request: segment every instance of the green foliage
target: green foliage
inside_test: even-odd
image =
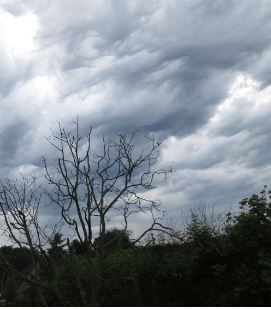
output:
[[[0,248],[0,270],[1,288],[1,292],[2,298],[9,300],[13,300],[18,280],[18,275],[14,271],[22,272],[30,266],[31,264],[30,251],[26,248],[14,248],[10,246],[4,246]]]
[[[208,243],[214,236],[215,235],[215,231],[214,227],[211,226],[201,220],[197,215],[198,214],[192,213],[191,217],[191,221],[188,226],[187,229],[187,240],[189,241],[193,241],[202,244]]]
[[[49,259],[40,266],[40,282],[50,288],[43,290],[48,306],[270,306],[271,302],[271,212],[270,193],[266,189],[259,195],[254,195],[240,202],[240,211],[237,215],[227,214],[225,222],[218,228],[212,224],[206,218],[196,213],[192,214],[182,241],[174,244],[167,240],[154,239],[149,246],[132,246],[129,235],[119,230],[109,230],[102,241],[99,237],[94,243],[97,249],[102,245],[107,253],[106,255],[93,254],[89,255],[87,245],[76,240],[71,243],[68,251],[64,251],[62,236],[57,234],[51,243]],[[19,271],[29,264],[27,249],[15,249],[8,247],[2,247],[1,251]],[[17,301],[16,305],[41,305],[37,297],[37,286],[30,286],[24,293],[24,298]],[[1,273],[9,292],[14,290],[14,275],[6,276],[2,266]]]
[[[64,241],[63,236],[62,234],[57,232],[58,233],[55,233],[51,241],[50,242],[50,248],[48,249],[48,253],[49,255],[53,255],[56,258],[62,256],[64,253],[64,248],[66,244],[63,244],[65,240]]]
[[[89,252],[89,244],[85,242],[80,242],[79,240],[75,239],[74,239],[69,246],[69,254],[71,255],[88,256]]]
[[[117,250],[124,249],[126,249],[133,246],[130,240],[130,235],[129,231],[125,231],[118,229],[114,228],[116,229],[109,230],[104,234],[106,235],[102,235],[95,239],[94,243],[94,247],[98,250],[103,249],[103,251],[107,253],[111,253]]]

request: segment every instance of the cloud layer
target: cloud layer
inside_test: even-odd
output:
[[[92,124],[97,134],[118,131],[124,128],[136,129],[157,134],[164,141],[160,165],[172,164],[175,172],[165,185],[153,192],[161,198],[164,206],[169,213],[193,201],[204,200],[216,201],[224,206],[250,193],[259,191],[265,183],[270,183],[271,150],[270,145],[271,83],[271,4],[269,0],[255,1],[202,1],[198,0],[182,1],[129,1],[87,0],[69,1],[0,0],[0,95],[1,99],[0,144],[0,168],[2,175],[13,175],[19,172],[40,173],[41,155],[52,156],[45,139],[58,120],[65,126],[70,126],[78,114],[81,121],[82,130]]]

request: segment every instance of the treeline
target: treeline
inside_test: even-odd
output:
[[[39,278],[38,282],[29,283],[20,295],[16,294],[16,282],[18,275],[15,270],[22,271],[33,262],[28,256],[26,248],[1,247],[1,259],[2,298],[6,298],[6,305],[36,306],[40,305],[59,306],[220,306],[269,306],[271,302],[271,212],[270,193],[266,189],[259,195],[254,195],[240,202],[240,211],[235,215],[229,213],[225,214],[225,220],[218,225],[209,220],[208,213],[193,213],[184,232],[178,232],[178,239],[165,235],[152,233],[143,246],[133,244],[128,233],[117,229],[108,231],[103,241],[103,254],[89,250],[84,244],[77,240],[66,243],[61,234],[57,233],[51,241],[47,253],[47,258],[39,256],[39,264],[35,265]],[[95,247],[99,248],[101,239],[95,238]],[[6,267],[9,261],[10,268]]]

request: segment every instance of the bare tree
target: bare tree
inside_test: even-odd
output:
[[[13,181],[8,179],[0,184],[0,215],[4,219],[3,234],[9,239],[9,244],[14,245],[22,249],[25,247],[29,249],[28,251],[23,251],[29,254],[29,259],[33,268],[38,269],[42,261],[47,262],[48,258],[46,251],[46,246],[49,242],[52,236],[47,236],[46,229],[41,227],[39,220],[39,211],[42,195],[40,188],[34,177],[30,178],[21,177],[21,179]],[[12,272],[15,276],[36,287],[42,305],[46,305],[46,301],[43,293],[44,289],[52,292],[48,284],[46,285],[40,282],[38,270],[32,279],[30,279],[24,274],[17,270],[4,255],[0,254],[1,263],[5,265],[5,269]],[[52,233],[56,232],[53,229]]]
[[[49,240],[39,223],[39,209],[42,195],[40,190],[40,186],[38,186],[35,177],[29,178],[22,177],[20,181],[13,181],[9,179],[1,183],[0,192],[0,208],[1,212],[0,214],[4,219],[5,224],[4,227],[4,235],[8,238],[11,243],[16,245],[21,248],[24,246],[30,249],[32,255],[32,259],[34,260],[37,252],[44,253],[44,248]]]
[[[86,137],[82,138],[79,134],[79,125],[77,120],[75,134],[69,133],[59,124],[59,129],[48,140],[57,153],[57,166],[48,164],[48,160],[44,159],[46,178],[51,188],[49,195],[53,202],[60,207],[63,220],[74,230],[79,241],[88,244],[90,249],[95,250],[94,239],[99,236],[99,248],[102,248],[103,239],[108,229],[108,220],[118,218],[124,234],[128,228],[130,217],[142,213],[150,215],[152,221],[149,227],[132,242],[137,243],[148,233],[153,230],[168,232],[171,230],[162,224],[163,212],[159,212],[159,202],[147,198],[146,192],[155,188],[155,181],[158,176],[167,175],[171,170],[155,169],[159,154],[158,148],[160,144],[154,137],[146,137],[147,145],[143,151],[139,151],[140,147],[136,145],[136,133],[127,133],[115,135],[114,139],[102,138],[100,151],[93,151],[91,128]]]

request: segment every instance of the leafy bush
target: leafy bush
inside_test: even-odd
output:
[[[240,212],[235,216],[228,214],[226,220],[219,229],[195,213],[191,215],[183,240],[176,243],[155,241],[148,246],[132,246],[128,236],[117,230],[110,231],[103,241],[108,250],[106,255],[88,255],[84,249],[84,245],[74,241],[66,252],[62,245],[61,239],[56,239],[51,245],[50,259],[40,266],[40,282],[49,288],[44,290],[47,304],[51,306],[228,306],[269,306],[271,302],[271,212],[270,193],[266,189],[259,195],[254,195],[240,202]],[[4,247],[0,251],[20,270],[29,263],[25,249],[15,249]],[[31,305],[41,305],[37,296],[37,286],[31,286],[24,292],[24,297],[10,304]],[[3,267],[1,271],[2,280],[11,292],[14,287],[14,281],[12,276],[6,276]],[[96,239],[96,246],[100,246],[100,240]]]

